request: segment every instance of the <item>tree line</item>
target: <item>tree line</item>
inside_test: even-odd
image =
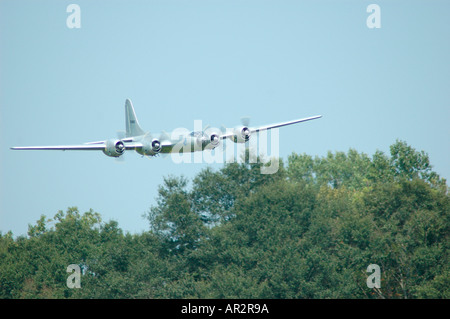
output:
[[[397,141],[391,146],[389,155],[379,151],[370,156],[352,149],[347,152],[330,152],[322,157],[292,153],[285,162],[280,159],[278,173],[266,175],[260,173],[262,162],[226,163],[219,171],[207,167],[190,180],[182,176],[167,176],[159,187],[156,202],[143,217],[149,221],[149,230],[138,234],[124,233],[116,221],[103,221],[100,215],[92,210],[82,213],[74,206],[59,212],[51,219],[43,215],[34,225],[29,225],[28,235],[15,238],[11,232],[0,234],[0,298],[315,298],[450,298],[449,238],[450,204],[446,180],[433,171],[427,154],[416,150],[403,141]],[[81,288],[69,288],[67,266],[75,263],[81,270]],[[380,288],[369,288],[366,282],[368,276],[367,267],[372,264],[380,266]]]

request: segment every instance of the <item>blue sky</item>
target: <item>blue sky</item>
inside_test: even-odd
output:
[[[121,228],[132,233],[148,230],[148,223],[142,216],[155,202],[158,187],[169,174],[192,177],[208,164],[174,164],[170,158],[146,159],[131,151],[121,164],[99,152],[11,151],[10,146],[75,144],[115,137],[118,130],[124,130],[124,105],[126,97],[132,99],[141,127],[151,131],[170,130],[181,127],[193,129],[195,119],[216,127],[237,125],[241,116],[250,116],[252,124],[257,125],[322,114],[322,119],[280,129],[280,156],[285,159],[293,152],[322,156],[329,151],[346,151],[350,148],[372,155],[377,149],[389,153],[389,146],[399,138],[417,149],[428,153],[435,170],[443,177],[450,178],[449,158],[450,82],[450,25],[448,21],[449,1],[252,1],[248,0],[204,1],[34,1],[0,0],[0,231],[4,233],[10,230],[17,236],[26,234],[29,223],[34,224],[41,214],[51,217],[58,211],[76,205],[83,212],[91,208],[100,213],[105,220],[117,220]],[[77,3],[81,9],[81,29],[69,29],[66,24],[68,4]],[[381,29],[368,29],[366,6],[377,3],[381,10]]]

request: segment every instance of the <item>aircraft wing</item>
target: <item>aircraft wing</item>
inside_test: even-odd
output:
[[[320,118],[323,116],[321,115],[317,115],[319,116],[314,116],[306,118],[283,122],[267,125],[254,128],[250,128],[250,131],[253,132],[257,132],[265,130],[267,130],[280,127],[298,123],[307,121]]]
[[[48,146],[37,146],[15,147],[11,147],[11,149],[16,150],[104,150],[105,148],[104,144],[93,144],[91,145],[83,144],[81,145],[70,145]]]
[[[250,127],[250,132],[258,132],[271,129],[289,125],[307,121],[317,119],[322,117],[322,115],[316,115],[318,116],[314,116],[306,118],[305,118],[289,121],[272,124],[256,127]],[[236,134],[235,133],[235,132],[231,130],[227,131],[226,133],[221,135],[220,138],[223,139],[230,137]]]
[[[48,146],[35,146],[15,147],[11,147],[12,150],[64,150],[62,151],[69,150],[105,150],[106,145],[105,141],[101,141],[95,142],[85,144],[75,145],[70,145]],[[134,149],[142,147],[142,143],[136,142],[130,143],[124,143],[125,149]]]
[[[130,138],[126,138],[120,139],[122,142],[127,143],[134,141],[134,138],[132,137]],[[103,144],[107,141],[101,140],[103,141],[88,142],[83,144],[89,144],[87,145],[94,144]]]

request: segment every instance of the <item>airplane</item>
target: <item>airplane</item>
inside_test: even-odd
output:
[[[130,99],[126,99],[125,106],[125,119],[126,129],[124,137],[100,141],[90,142],[79,145],[37,146],[11,147],[12,150],[81,150],[102,151],[106,156],[118,158],[123,155],[126,150],[134,150],[138,153],[144,156],[156,156],[160,154],[193,152],[216,148],[222,140],[228,139],[236,143],[243,143],[248,142],[252,134],[263,131],[320,118],[322,115],[273,124],[256,127],[249,127],[248,123],[248,119],[244,119],[241,126],[230,129],[215,130],[211,129],[204,129],[201,131],[195,131],[179,135],[175,138],[163,132],[156,138],[149,132],[145,132],[139,125],[134,108]]]

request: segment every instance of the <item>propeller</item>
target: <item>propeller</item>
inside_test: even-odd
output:
[[[244,126],[248,127],[250,123],[250,117],[241,117],[241,124]]]
[[[161,143],[166,140],[169,140],[170,142],[170,137],[168,133],[164,131],[162,131],[159,137],[159,139],[160,143]],[[163,158],[165,158],[169,155],[166,153],[159,153],[159,155]]]
[[[117,138],[121,140],[125,138],[126,136],[126,132],[124,131],[117,131]]]
[[[221,133],[225,133],[223,130],[223,128],[219,129],[215,127],[211,127],[208,123],[203,129],[203,133],[206,135],[202,137],[208,140],[207,149],[209,149],[213,150],[220,145],[220,139],[219,137]]]
[[[161,142],[165,140],[170,140],[170,137],[167,132],[163,131],[162,131],[159,137],[159,141]]]
[[[250,135],[250,131],[249,127],[250,123],[250,117],[246,116],[247,117],[241,117],[241,124],[246,127],[246,130],[244,131],[246,135]],[[246,145],[247,148],[249,145],[247,140]]]
[[[225,134],[227,133],[227,128],[223,125],[221,125],[220,129],[224,135]]]
[[[121,140],[125,138],[126,136],[126,132],[124,131],[117,131],[116,134],[117,138]],[[121,163],[123,163],[125,160],[125,152],[124,154],[120,156],[115,158],[116,162]]]

